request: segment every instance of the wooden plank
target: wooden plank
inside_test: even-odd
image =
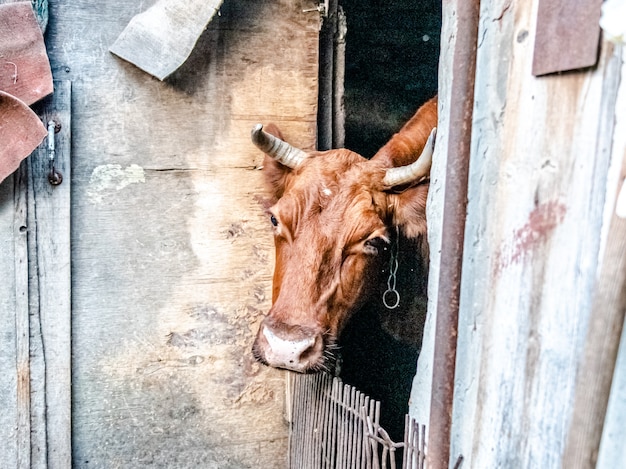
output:
[[[598,46],[600,38],[600,28],[599,23],[602,0],[539,0],[538,7],[533,60],[533,75],[537,76],[557,72],[569,71],[592,66],[596,64],[598,56]]]
[[[73,81],[72,98],[72,218],[73,464],[94,467],[218,467],[223,468],[282,467],[286,459],[287,426],[284,421],[284,373],[261,366],[252,359],[250,349],[259,321],[270,305],[273,250],[272,232],[263,208],[266,197],[260,166],[264,156],[250,143],[250,130],[256,122],[276,122],[291,142],[311,149],[315,144],[319,15],[301,13],[317,2],[280,0],[225,2],[182,67],[163,83],[107,52],[132,16],[154,2],[64,0],[52,2],[47,37],[54,73]],[[276,54],[290,43],[290,54]]]
[[[18,465],[19,454],[23,448],[23,433],[18,431],[19,427],[18,421],[22,415],[18,405],[17,356],[17,344],[18,340],[16,330],[17,311],[16,294],[24,291],[24,283],[18,284],[16,277],[16,265],[17,253],[25,250],[26,240],[26,233],[17,231],[21,235],[16,239],[16,220],[20,220],[25,204],[15,198],[21,192],[15,189],[20,185],[18,178],[13,176],[0,183],[0,260],[0,276],[3,280],[0,284],[0,367],[3,371],[0,375],[0,405],[3,410],[0,414],[0,467],[24,467]],[[28,313],[26,308],[26,318]]]
[[[40,436],[34,443],[33,453],[38,463],[32,467],[66,468],[71,466],[71,284],[70,217],[71,169],[70,161],[71,137],[71,81],[55,81],[55,90],[53,96],[43,101],[39,110],[43,122],[57,126],[59,132],[54,134],[54,167],[63,177],[62,184],[52,185],[49,180],[51,165],[49,141],[41,145],[28,160],[29,166],[29,213],[32,241],[30,254],[35,260],[30,280],[34,283],[30,294],[37,292],[37,301],[31,301],[31,314],[33,343],[33,365],[41,367],[33,371],[33,420],[39,428],[33,428],[33,433]]]
[[[438,97],[438,120],[437,141],[434,152],[427,206],[428,232],[430,251],[427,318],[424,327],[424,337],[417,363],[417,370],[413,380],[409,405],[409,415],[421,424],[427,424],[430,420],[430,406],[432,391],[435,333],[439,284],[443,222],[442,214],[445,197],[445,188],[448,147],[447,130],[450,126],[451,88],[451,80],[441,80],[439,84]],[[440,56],[440,67],[444,67],[440,73],[444,76],[450,76],[454,53],[457,47],[457,35],[452,33],[456,25],[456,16],[449,7],[448,13],[442,16],[442,30],[448,32],[449,40],[442,41]]]
[[[623,328],[621,342],[615,367],[615,373],[612,384],[610,397],[607,412],[607,416],[603,430],[597,465],[597,469],[608,469],[620,467],[626,467],[626,446],[623,444],[626,436],[623,423],[626,418],[626,328]]]
[[[333,139],[335,115],[335,106],[336,90],[334,85],[337,72],[335,69],[336,60],[334,56],[337,51],[335,46],[335,42],[338,31],[340,20],[337,0],[330,0],[328,3],[328,9],[320,30],[319,82],[318,120],[317,145],[317,150],[327,150],[333,148]],[[313,9],[309,14],[315,14]]]
[[[611,48],[603,47],[597,69],[536,79],[527,75],[532,65],[534,12],[533,5],[522,2],[482,2],[473,129],[468,215],[464,259],[452,437],[451,464],[463,455],[463,467],[560,467],[568,430],[576,372],[590,314],[600,242],[611,134],[620,61]],[[449,37],[449,30],[442,32],[442,38]]]
[[[623,328],[621,341],[618,354],[602,436],[597,466],[598,469],[609,469],[619,467],[626,467],[626,447],[623,443],[626,439],[626,430],[623,424],[626,419],[626,328]],[[604,220],[612,219],[614,213],[622,217],[626,216],[626,193],[623,189],[618,194],[617,187],[621,179],[620,155],[626,155],[626,87],[622,83],[616,102],[616,118],[612,150],[613,158],[607,181],[607,200],[618,200],[622,204],[606,204]],[[622,66],[621,75],[623,80],[626,75],[626,61],[622,60]],[[626,53],[622,47],[622,58]],[[603,235],[603,240],[609,236]],[[604,227],[610,224],[605,222]]]
[[[588,468],[596,467],[602,433],[624,320],[624,313],[626,309],[626,220],[615,215],[611,221],[605,255],[597,284],[583,360],[578,374],[572,422],[564,457],[565,467]],[[626,177],[626,166],[622,177]]]
[[[26,159],[21,165],[15,176],[15,216],[13,224],[15,244],[14,252],[15,266],[15,307],[16,369],[17,399],[16,403],[17,413],[16,443],[17,451],[16,467],[23,469],[30,469],[31,465],[30,378],[30,338],[29,309],[29,275],[28,236],[29,227],[28,220],[28,164]]]
[[[601,439],[605,447],[613,446],[610,440],[619,437],[612,422],[615,418],[607,410],[610,395],[615,394],[612,412],[622,414],[619,396],[623,391],[620,383],[622,371],[616,366],[623,331],[624,315],[626,307],[626,214],[623,209],[626,204],[626,132],[624,105],[626,101],[626,87],[622,87],[619,94],[610,98],[615,103],[616,117],[603,119],[611,130],[603,134],[609,137],[605,143],[607,148],[611,148],[614,162],[607,178],[607,209],[604,225],[608,226],[601,255],[602,260],[598,277],[584,352],[577,375],[575,400],[571,424],[564,456],[564,465],[568,467],[603,467],[598,465]],[[626,454],[613,451],[605,450],[604,467],[620,467],[626,462],[620,463],[614,459],[624,458]],[[617,173],[616,188],[611,187],[615,178],[611,173]],[[621,74],[617,70],[614,75],[616,79]],[[625,435],[622,431],[620,447]],[[622,66],[622,74],[626,69]]]

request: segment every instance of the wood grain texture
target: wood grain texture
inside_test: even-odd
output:
[[[595,468],[596,466],[609,398],[622,332],[626,307],[626,220],[615,215],[611,220],[605,252],[594,295],[590,322],[575,388],[575,396],[572,420],[564,455],[564,464],[568,467]]]
[[[3,280],[0,284],[0,367],[3,371],[0,375],[0,404],[3,410],[0,414],[0,467],[21,467],[17,465],[18,453],[17,434],[18,422],[17,389],[17,370],[16,303],[16,294],[24,291],[23,283],[19,286],[16,281],[15,271],[17,254],[26,246],[25,232],[16,238],[14,223],[16,216],[16,208],[26,204],[14,199],[14,194],[20,192],[15,190],[16,183],[13,176],[0,183],[0,270]],[[23,218],[27,215],[22,213]]]
[[[31,424],[30,381],[31,377],[30,368],[30,311],[28,232],[28,163],[23,163],[14,177],[14,191],[15,213],[12,225],[14,240],[14,262],[15,305],[13,322],[16,343],[15,349],[9,347],[8,352],[15,352],[15,368],[8,373],[15,373],[16,391],[16,400],[14,404],[17,417],[15,424],[15,440],[9,439],[16,444],[17,458],[16,467],[26,469],[31,467]],[[8,404],[10,411],[13,406]]]
[[[318,15],[301,13],[316,2],[283,0],[228,2],[202,35],[187,62],[163,83],[109,53],[108,48],[133,16],[155,2],[94,2],[62,0],[51,4],[47,37],[54,76],[72,80],[72,332],[73,464],[77,467],[186,467],[229,468],[285,467],[287,430],[283,417],[284,373],[260,367],[249,353],[255,331],[270,302],[273,247],[270,226],[264,213],[265,193],[259,166],[263,157],[250,142],[250,131],[255,122],[276,122],[290,141],[303,147],[314,148],[316,128]]]
[[[71,466],[71,253],[70,245],[71,183],[71,81],[55,81],[53,96],[42,102],[39,111],[42,121],[48,124],[52,122],[60,126],[59,132],[54,134],[55,144],[54,168],[62,174],[63,182],[59,185],[50,185],[49,174],[51,168],[48,142],[40,146],[27,161],[29,165],[29,257],[35,261],[29,270],[31,298],[36,296],[36,300],[31,301],[31,335],[33,343],[31,349],[33,392],[31,398],[34,414],[31,422],[39,427],[32,432],[41,436],[33,452],[40,462],[32,467],[63,468]]]
[[[626,125],[625,121],[626,87],[621,86],[617,95],[610,98],[615,104],[615,119],[606,119],[605,126],[615,128],[610,134],[612,138],[605,143],[613,155],[607,179],[607,191],[599,269],[595,289],[589,326],[585,343],[585,349],[579,365],[572,420],[563,462],[569,467],[623,467],[626,463],[626,454],[622,449],[626,431],[621,424],[626,407],[624,379],[623,356],[626,349],[623,330],[624,316],[626,308],[626,254],[624,242],[626,238],[626,223],[618,203],[618,195],[626,190],[624,183],[626,176]],[[622,76],[626,68],[622,59],[621,68]]]
[[[68,178],[63,185],[53,188],[48,181],[49,159],[46,140],[22,164],[14,176],[3,183],[4,190],[0,199],[1,212],[6,214],[8,231],[3,236],[3,262],[0,266],[13,291],[3,296],[0,311],[6,316],[2,353],[3,373],[2,392],[6,432],[3,436],[2,466],[22,468],[63,468],[71,465],[71,439],[70,294],[70,235],[69,231],[71,174],[70,169],[70,105],[69,82],[57,84],[56,94],[38,105],[38,112],[44,121],[53,118],[63,124],[64,130],[58,134],[56,149],[56,166]]]
[[[626,345],[626,328],[622,328],[622,333],[621,342],[615,367],[615,374],[613,378],[605,423],[602,434],[602,438],[596,467],[599,469],[608,469],[618,467],[624,467],[626,464],[626,446],[623,444],[624,440],[625,431],[623,423],[626,416]]]
[[[447,6],[447,12],[442,18],[442,34],[440,58],[440,78],[438,88],[438,117],[437,140],[434,153],[427,207],[428,227],[428,239],[430,250],[428,289],[428,311],[424,329],[424,337],[420,354],[418,358],[416,374],[413,380],[409,405],[409,415],[422,425],[430,421],[430,405],[432,393],[432,386],[436,317],[440,269],[443,222],[442,216],[445,193],[446,170],[448,151],[448,129],[450,125],[451,81],[448,77],[457,42],[456,37],[457,19],[453,2]]]
[[[626,466],[626,447],[623,443],[626,438],[626,429],[623,424],[626,418],[626,329],[622,326],[622,333],[611,388],[598,457],[597,468],[607,469]],[[623,185],[624,176],[622,168],[624,155],[626,155],[626,86],[621,85],[619,91],[616,102],[616,110],[615,129],[611,147],[612,159],[607,180],[607,201],[619,200],[617,189],[620,183]],[[615,213],[623,217],[623,207],[619,208],[617,201],[614,205],[607,202],[605,208],[602,241],[600,253],[600,257],[606,257],[604,253],[608,238],[609,221]],[[622,47],[622,65],[621,76],[626,77],[626,50]]]
[[[479,41],[468,210],[459,329],[451,465],[463,455],[463,467],[560,467],[570,421],[577,364],[582,352],[591,308],[600,242],[610,144],[613,129],[609,122],[614,114],[620,61],[610,46],[603,45],[597,70],[532,79],[532,50],[536,17],[531,3],[503,1],[482,3]]]

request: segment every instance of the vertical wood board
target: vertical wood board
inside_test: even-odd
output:
[[[597,461],[614,373],[622,331],[626,306],[626,220],[616,214],[610,220],[606,246],[600,267],[594,293],[590,320],[577,375],[571,423],[564,455],[564,465],[568,467],[578,467],[595,468]],[[623,181],[626,176],[626,153],[621,176],[620,188],[624,188]],[[609,200],[608,204],[615,205]]]
[[[594,437],[601,437],[599,452],[593,450],[593,456],[597,461],[596,468],[606,468],[621,467],[626,465],[626,453],[623,443],[626,438],[626,431],[622,423],[626,414],[626,345],[625,332],[622,325],[622,333],[617,358],[614,369],[608,404],[605,419],[601,420],[597,412],[591,413],[592,407],[583,403],[585,411],[590,413],[590,417],[602,424],[602,432]],[[609,249],[611,221],[614,215],[623,216],[621,208],[618,203],[611,203],[619,199],[618,190],[624,179],[623,162],[626,157],[626,86],[621,83],[615,105],[616,112],[615,117],[613,138],[610,146],[612,155],[611,164],[607,178],[607,192],[600,252],[600,259],[613,259],[604,252]],[[623,47],[621,47],[622,62],[621,67],[621,73],[622,81],[626,76],[626,57]],[[586,370],[599,373],[611,368],[611,359],[603,359],[603,367],[593,370]],[[585,387],[593,388],[597,384],[596,380],[584,383]],[[611,333],[601,340],[608,345]],[[570,431],[569,438],[573,437],[573,426]],[[586,426],[585,431],[589,431],[593,426]],[[605,388],[602,398],[606,399]],[[611,310],[604,308],[604,313]],[[581,367],[580,374],[585,373]],[[591,320],[596,319],[592,316]]]
[[[4,318],[3,343],[1,359],[3,366],[2,394],[3,404],[3,449],[0,461],[3,467],[32,468],[67,467],[71,464],[71,438],[70,313],[70,235],[69,230],[70,210],[70,105],[69,82],[56,83],[57,93],[36,106],[40,117],[45,121],[53,117],[65,126],[56,143],[56,165],[68,178],[63,185],[53,188],[48,181],[49,158],[46,140],[23,162],[17,172],[3,183],[0,210],[6,220],[2,241],[3,262],[0,267],[6,285],[13,290],[2,295],[0,311]]]
[[[39,432],[43,448],[39,448],[39,464],[32,467],[65,468],[71,465],[71,253],[70,246],[71,142],[71,81],[54,81],[54,94],[39,104],[39,114],[46,125],[53,121],[60,129],[54,136],[54,167],[62,176],[62,184],[53,186],[49,181],[51,166],[49,136],[28,159],[29,229],[29,256],[35,259],[29,277],[31,297],[36,296],[37,301],[31,301],[31,367],[33,371],[33,394],[31,398],[34,413],[39,412],[39,418],[35,417],[32,421],[35,426],[33,433]],[[33,454],[37,454],[37,448],[33,448]]]
[[[532,49],[536,10],[529,3],[501,1],[481,4],[468,213],[464,257],[451,462],[463,455],[463,467],[560,467],[570,417],[576,368],[584,342],[598,258],[608,163],[612,127],[607,125],[614,113],[620,63],[611,48],[603,48],[597,70],[540,78],[532,77]]]
[[[23,252],[26,248],[25,232],[20,237],[16,236],[14,220],[26,217],[24,199],[14,200],[14,194],[19,194],[19,183],[12,176],[0,183],[0,270],[3,280],[0,284],[0,367],[3,371],[0,375],[0,404],[3,410],[0,414],[0,467],[24,467],[18,464],[18,453],[24,446],[23,441],[19,446],[17,442],[23,440],[24,433],[18,431],[19,426],[18,421],[19,416],[17,380],[17,351],[16,296],[23,294],[25,287],[16,281],[16,259],[20,258],[24,262]],[[19,308],[23,310],[23,299]],[[20,207],[19,211],[16,216],[16,207]]]
[[[621,342],[616,363],[614,376],[608,405],[606,418],[602,434],[602,438],[596,466],[599,469],[610,469],[618,467],[624,467],[626,464],[626,447],[624,444],[625,435],[626,431],[623,424],[626,414],[626,328],[622,328]]]
[[[442,38],[439,64],[437,141],[430,176],[430,182],[427,207],[428,231],[428,239],[430,250],[428,289],[428,311],[424,329],[424,337],[417,363],[417,370],[413,380],[409,405],[409,415],[419,423],[429,422],[433,371],[435,332],[441,250],[442,216],[445,197],[446,163],[448,152],[448,139],[449,117],[451,102],[451,89],[452,60],[457,43],[456,39],[457,17],[454,13],[456,3],[452,2],[448,5],[447,13],[442,16]]]
[[[285,467],[287,430],[283,417],[284,373],[259,366],[249,352],[260,319],[269,307],[273,251],[271,231],[264,212],[265,194],[260,167],[263,155],[250,144],[250,130],[256,122],[276,122],[290,141],[305,148],[314,148],[316,127],[318,14],[302,13],[316,2],[287,0],[227,2],[202,35],[187,62],[166,80],[158,81],[107,51],[133,16],[155,2],[101,2],[63,1],[51,3],[47,37],[54,77],[72,79],[72,332],[73,464],[79,467],[207,467],[212,468]],[[289,45],[289,53],[276,54]]]
[[[16,345],[15,350],[15,368],[8,373],[15,372],[16,388],[16,400],[14,404],[17,415],[15,440],[7,440],[15,443],[17,454],[16,468],[31,468],[31,410],[30,393],[31,389],[30,356],[30,320],[29,261],[28,230],[29,225],[28,216],[28,165],[24,161],[14,176],[14,217],[12,225],[14,240],[14,257],[15,267],[13,271],[15,288],[13,318],[12,324],[15,328]],[[9,409],[14,406],[8,404]],[[14,351],[10,347],[8,351]]]

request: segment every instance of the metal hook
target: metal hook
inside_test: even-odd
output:
[[[320,2],[316,7],[302,10],[304,13],[317,11],[320,15],[320,16],[325,17],[328,15],[329,5],[329,0],[320,0]]]
[[[49,120],[47,129],[48,131],[48,156],[50,164],[50,170],[48,174],[48,180],[51,185],[58,185],[62,183],[63,179],[62,173],[57,170],[54,165],[55,155],[55,133],[59,131],[61,127],[60,124],[55,123],[53,120]]]

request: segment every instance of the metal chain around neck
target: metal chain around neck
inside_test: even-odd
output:
[[[388,288],[383,294],[382,299],[385,306],[391,310],[397,308],[400,302],[400,295],[396,288],[396,276],[398,268],[399,233],[398,227],[396,227],[396,234],[395,238],[392,242],[390,256],[390,269],[387,284]]]

